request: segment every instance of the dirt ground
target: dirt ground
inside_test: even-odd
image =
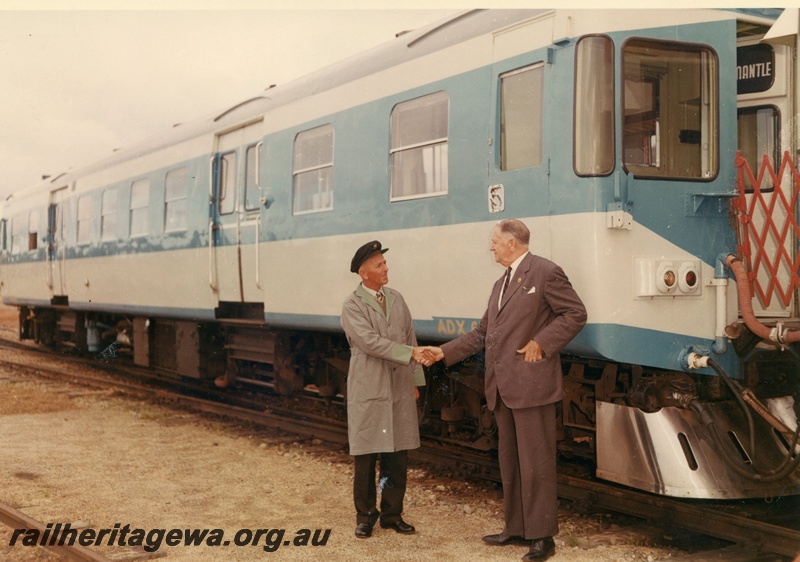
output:
[[[127,526],[147,532],[160,529],[221,529],[230,546],[167,546],[164,541],[154,553],[127,546],[91,546],[94,550],[118,561],[160,558],[174,562],[326,559],[335,561],[518,560],[528,549],[523,545],[492,547],[483,545],[480,536],[502,530],[502,492],[494,485],[451,479],[416,466],[410,470],[404,518],[418,528],[416,535],[406,536],[378,528],[369,540],[354,538],[355,517],[351,494],[352,462],[345,452],[315,440],[303,441],[161,405],[117,396],[112,392],[80,387],[67,382],[39,380],[0,366],[0,501],[43,523],[68,523],[74,528],[100,530]],[[675,559],[675,550],[641,543],[641,536],[621,534],[611,518],[579,515],[564,505],[559,512],[561,532],[556,538],[557,552],[552,561],[653,561]],[[62,560],[41,548],[9,544],[14,531],[0,524],[0,561]],[[258,546],[234,546],[235,540],[259,529],[282,530],[262,534]],[[15,326],[16,315],[6,307],[0,307],[0,324]],[[317,534],[318,546],[302,545],[303,528]],[[269,542],[277,547],[272,553],[263,547]]]
[[[16,332],[18,319],[18,312],[16,308],[0,304],[0,327],[10,330],[12,330]]]

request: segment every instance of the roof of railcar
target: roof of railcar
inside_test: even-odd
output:
[[[731,11],[740,14],[774,20],[778,18],[784,10],[784,8],[724,8],[725,11]]]
[[[28,195],[40,191],[48,191],[54,187],[67,185],[79,177],[202,135],[227,129],[290,102],[323,92],[394,66],[524,20],[533,18],[554,10],[504,10],[468,10],[418,29],[401,34],[393,40],[274,88],[225,110],[185,124],[180,124],[148,140],[117,151],[103,159],[44,180],[19,192]],[[772,19],[778,18],[783,9],[735,9],[730,11]]]
[[[401,34],[393,40],[274,88],[225,110],[188,123],[176,125],[172,128],[145,141],[117,151],[103,159],[37,183],[24,191],[50,190],[54,185],[65,185],[84,175],[113,165],[201,135],[223,130],[293,101],[325,91],[457,43],[473,38],[490,31],[553,10],[469,10],[413,31]]]

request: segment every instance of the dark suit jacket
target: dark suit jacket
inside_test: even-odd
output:
[[[552,403],[563,398],[562,374],[559,351],[577,335],[587,320],[586,309],[561,268],[551,261],[529,253],[518,266],[499,307],[498,300],[502,285],[503,276],[496,282],[490,296],[487,309],[479,325],[471,332],[441,346],[445,356],[445,364],[451,365],[485,349],[485,385],[487,405],[494,410],[498,390],[508,408],[525,408]],[[523,354],[516,353],[532,339],[536,340],[544,354],[543,360],[525,363]]]

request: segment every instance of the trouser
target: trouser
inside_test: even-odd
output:
[[[512,410],[506,406],[498,393],[494,412],[498,427],[498,454],[502,480],[505,517],[505,534],[532,540],[558,534],[556,454],[556,412],[554,404]]]
[[[355,464],[353,492],[358,524],[363,523],[375,524],[379,516],[382,523],[392,523],[400,520],[403,509],[403,502],[407,480],[407,472],[408,452],[404,450],[391,453],[376,453],[354,456]],[[379,486],[381,494],[380,513],[377,509],[376,464],[380,456]]]

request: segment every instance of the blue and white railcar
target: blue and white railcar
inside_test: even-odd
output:
[[[389,43],[193,123],[179,125],[160,137],[12,195],[3,211],[2,295],[5,303],[23,307],[22,335],[87,348],[100,345],[97,325],[130,322],[134,362],[189,376],[269,383],[283,393],[313,381],[324,396],[341,391],[344,361],[339,320],[341,303],[356,281],[346,267],[355,248],[376,237],[390,248],[391,279],[410,304],[420,339],[439,343],[471,329],[482,316],[490,286],[501,273],[488,250],[491,227],[501,218],[521,218],[532,230],[532,251],[561,264],[589,309],[589,323],[567,349],[562,451],[597,456],[599,476],[658,493],[680,496],[730,498],[796,492],[800,483],[789,466],[770,479],[748,467],[753,457],[743,416],[730,408],[731,392],[716,376],[720,370],[785,404],[785,388],[774,382],[797,368],[795,337],[783,327],[777,343],[742,345],[736,286],[726,261],[739,245],[730,212],[737,193],[736,149],[754,162],[765,149],[771,156],[798,147],[790,122],[796,105],[794,46],[763,41],[781,10],[475,10],[403,35]],[[494,447],[493,420],[483,407],[480,369],[464,364],[456,374],[433,368],[427,398],[425,411],[439,415],[452,440],[478,448]],[[796,290],[779,306],[762,298],[755,313],[760,323],[790,326],[799,318]],[[759,425],[758,457],[776,465],[792,449],[783,432]],[[766,243],[766,253],[796,252],[794,238]],[[724,433],[741,466],[720,448],[716,433]],[[796,279],[795,275],[778,272],[778,283]],[[797,207],[785,209],[781,221],[797,214]]]

